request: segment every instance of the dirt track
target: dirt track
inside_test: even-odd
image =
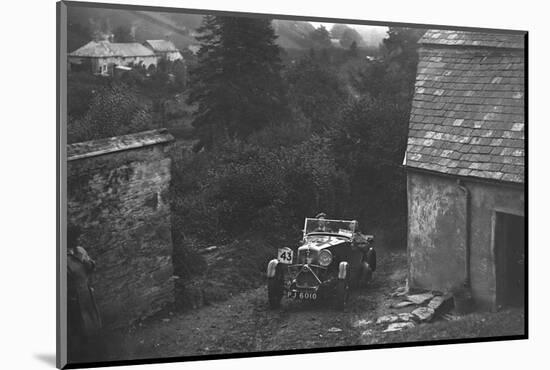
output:
[[[374,279],[367,288],[353,291],[347,308],[343,311],[336,310],[329,303],[292,301],[284,299],[281,309],[273,310],[268,308],[266,287],[246,291],[227,300],[198,309],[181,313],[164,312],[143,322],[127,331],[102,339],[103,347],[108,348],[101,355],[95,354],[93,358],[100,361],[157,358],[269,351],[405,342],[460,338],[479,338],[506,335],[521,335],[524,331],[524,309],[511,309],[496,313],[474,313],[460,317],[455,321],[438,320],[434,323],[419,323],[414,328],[396,332],[383,332],[387,325],[376,323],[376,319],[383,315],[410,311],[411,308],[398,309],[390,308],[392,302],[397,302],[401,298],[390,298],[391,293],[404,284],[406,275],[406,253],[379,253],[379,267]],[[356,325],[360,319],[363,325]]]
[[[364,343],[361,335],[366,328],[355,328],[351,325],[359,319],[374,320],[388,309],[386,302],[389,293],[396,287],[403,284],[405,275],[404,270],[405,262],[403,254],[381,256],[378,272],[368,288],[353,291],[347,309],[342,312],[335,309],[327,302],[307,302],[284,300],[281,309],[269,310],[267,303],[267,293],[265,287],[250,290],[233,297],[229,300],[196,310],[179,314],[167,314],[150,319],[116,341],[123,347],[114,350],[120,357],[109,356],[109,359],[183,356],[309,348],[318,348],[360,344]]]

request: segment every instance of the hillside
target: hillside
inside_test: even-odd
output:
[[[314,46],[309,36],[315,29],[309,22],[278,20],[273,20],[273,27],[278,37],[277,42],[283,49],[308,49]]]
[[[164,13],[133,10],[123,10],[77,7],[69,7],[68,48],[70,53],[94,38],[105,39],[112,35],[118,28],[122,27],[130,29],[132,35],[137,42],[143,42],[148,39],[165,39],[170,40],[180,49],[186,49],[191,45],[199,44],[195,38],[195,31],[201,24],[203,15],[197,14],[171,13]],[[310,37],[315,28],[309,21],[273,20],[273,28],[278,36],[277,43],[285,50],[309,50],[315,46]],[[371,48],[378,46],[386,32],[386,27],[351,26],[339,25],[335,28],[350,29],[357,37],[362,39],[359,45]]]
[[[68,7],[68,46],[69,52],[74,50],[86,43],[91,39],[106,39],[120,27],[128,28],[136,41],[141,43],[148,39],[164,39],[171,40],[179,49],[186,49],[189,45],[196,44],[196,40],[192,35],[195,26],[202,21],[202,15],[174,14],[124,10],[75,7]]]

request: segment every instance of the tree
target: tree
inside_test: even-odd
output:
[[[74,51],[85,44],[89,42],[92,37],[92,33],[90,29],[84,25],[76,22],[68,22],[67,27],[67,50],[70,52]]]
[[[417,48],[417,42],[424,33],[424,29],[401,28],[391,27],[388,31],[388,37],[383,40],[383,57],[379,60],[369,63],[356,77],[354,85],[355,89],[374,98],[378,99],[391,100],[404,107],[403,109],[407,110],[412,98],[414,90],[414,83],[416,76],[416,69],[418,61]]]
[[[345,29],[340,38],[340,42],[341,46],[345,48],[349,48],[354,41],[357,44],[362,44],[363,40],[361,36],[355,29],[349,27]]]
[[[391,84],[390,88],[393,93],[399,92],[400,96],[409,101],[411,100],[414,92],[414,83],[416,76],[416,70],[418,61],[417,44],[418,41],[426,31],[425,29],[409,28],[390,27],[388,31],[388,37],[383,40],[384,48],[384,57],[387,74],[387,79]]]
[[[114,42],[121,43],[125,43],[134,42],[135,40],[131,28],[121,25],[114,30]]]
[[[347,175],[350,186],[347,202],[347,208],[350,214],[368,224],[380,236],[379,241],[388,247],[403,246],[406,240],[406,220],[407,214],[406,191],[406,176],[400,165],[406,148],[409,112],[402,109],[391,101],[372,99],[367,96],[352,102],[344,112],[341,123],[331,134],[331,142],[337,166]]]
[[[321,63],[314,57],[309,57],[301,60],[289,69],[285,76],[289,89],[289,101],[295,112],[298,110],[306,120],[306,124],[311,131],[316,132],[320,132],[334,125],[338,119],[338,116],[347,98],[347,94],[343,84],[334,70],[325,63]]]
[[[187,81],[187,68],[185,63],[180,60],[178,60],[173,63],[172,70],[173,75],[174,73],[174,82],[178,90],[182,90],[186,87]]]
[[[347,25],[343,24],[337,24],[339,23],[332,25],[330,32],[331,37],[335,38],[340,39],[345,31],[349,28]]]
[[[353,41],[349,47],[349,48],[348,52],[349,56],[353,58],[358,57],[358,49],[357,42],[355,41]]]
[[[416,48],[416,42],[425,30],[394,28],[390,28],[388,36],[384,41],[383,58],[368,63],[363,71],[357,75],[353,85],[361,97],[349,105],[343,114],[341,124],[332,133],[332,142],[338,166],[349,175],[351,187],[351,199],[356,200],[351,205],[369,202],[369,207],[356,209],[359,218],[369,220],[374,227],[380,229],[385,238],[384,243],[388,245],[404,245],[406,238],[406,177],[400,165],[406,149],[409,116],[418,58]]]
[[[319,47],[323,48],[327,48],[331,46],[331,42],[330,35],[326,28],[325,27],[321,25],[321,26],[310,33],[310,39]]]
[[[201,47],[198,53],[198,63],[194,70],[190,71],[190,91],[189,102],[197,105],[197,109],[193,116],[193,125],[196,129],[200,141],[196,149],[205,147],[210,148],[218,142],[230,139],[246,138],[251,134],[267,126],[275,124],[284,114],[286,105],[282,78],[280,73],[282,66],[279,55],[280,49],[275,43],[276,38],[269,19],[216,16],[205,16],[203,25],[199,28]]]
[[[377,156],[381,159],[390,161],[398,165],[401,161],[405,150],[409,116],[418,59],[416,44],[425,31],[420,29],[396,28],[391,27],[388,32],[388,36],[384,41],[384,51],[382,59],[369,63],[366,68],[357,75],[353,84],[362,97],[362,103],[346,112],[343,126],[349,125],[350,121],[361,122],[363,143],[371,139],[375,140],[369,149],[369,156]],[[366,125],[375,116],[379,117],[375,120],[377,125]],[[375,147],[378,143],[381,147]]]
[[[81,119],[69,119],[68,126],[68,143],[72,142],[83,141],[126,134],[141,131],[152,128],[152,120],[148,105],[144,107],[135,89],[125,84],[121,83],[117,83],[110,86],[101,87],[93,96],[88,112]]]

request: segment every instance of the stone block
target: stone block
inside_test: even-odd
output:
[[[412,311],[412,314],[415,315],[420,322],[425,322],[429,321],[433,318],[435,314],[435,310],[433,308],[427,307],[420,307]]]
[[[415,324],[411,322],[400,322],[396,323],[392,323],[388,325],[388,327],[382,332],[391,332],[400,331],[406,329],[414,328],[415,326]]]
[[[420,305],[430,300],[434,297],[433,293],[427,292],[429,293],[423,293],[412,295],[408,295],[406,296],[407,300],[416,304]]]

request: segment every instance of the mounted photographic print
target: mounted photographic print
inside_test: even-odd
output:
[[[58,2],[58,367],[63,368],[303,353],[527,338],[526,130],[526,32],[307,17],[106,4]]]

